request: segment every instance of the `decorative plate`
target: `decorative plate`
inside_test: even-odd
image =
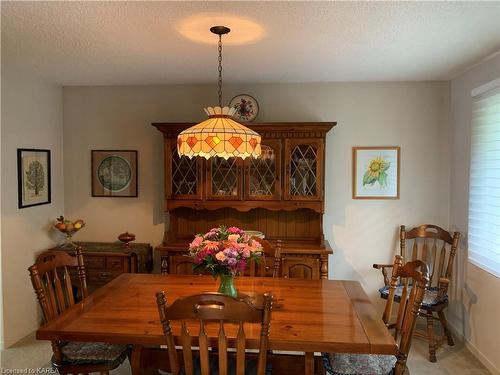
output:
[[[229,107],[232,107],[236,109],[236,112],[234,116],[236,120],[247,122],[253,121],[257,116],[259,111],[259,107],[258,103],[255,98],[249,95],[245,94],[241,94],[234,97],[230,102]]]

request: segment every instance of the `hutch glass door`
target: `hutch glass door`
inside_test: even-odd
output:
[[[281,144],[280,140],[269,140],[261,142],[262,153],[259,158],[248,158],[246,161],[245,188],[245,197],[249,200],[280,200],[281,192],[280,184],[281,170]]]
[[[226,159],[218,157],[212,157],[206,161],[207,163],[207,199],[237,200],[241,200],[242,196],[242,183],[241,158],[232,158]]]
[[[323,140],[319,139],[286,139],[285,158],[286,177],[285,182],[285,195],[286,199],[295,200],[321,200],[323,195],[323,188],[322,184],[323,178],[321,172],[323,169]]]
[[[199,157],[189,158],[185,156],[179,156],[176,147],[171,148],[171,173],[166,176],[171,175],[170,194],[170,198],[179,199],[201,199],[201,170]]]

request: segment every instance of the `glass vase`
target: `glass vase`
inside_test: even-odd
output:
[[[220,284],[217,292],[236,298],[238,295],[237,289],[235,288],[234,281],[234,275],[229,275],[221,274],[220,276],[219,274]]]

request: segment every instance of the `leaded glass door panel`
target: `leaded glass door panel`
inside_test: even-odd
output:
[[[322,175],[324,159],[324,144],[322,139],[285,139],[285,168],[286,172],[285,183],[285,199],[294,200],[321,200],[323,195],[323,175]]]
[[[170,147],[170,171],[167,171],[166,176],[171,176],[171,183],[166,186],[170,186],[170,192],[166,192],[170,199],[202,199],[201,172],[201,159],[195,157],[191,159],[185,156],[179,156],[176,147]]]
[[[234,200],[241,200],[243,195],[242,176],[242,159],[238,158],[232,158],[226,159],[218,157],[212,157],[206,161],[207,165],[207,199]]]
[[[266,140],[261,143],[262,155],[258,158],[247,158],[245,161],[245,198],[249,200],[280,200],[281,196],[281,140]]]

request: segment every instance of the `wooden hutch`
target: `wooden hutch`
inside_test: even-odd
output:
[[[193,274],[191,258],[186,257],[188,244],[196,233],[205,232],[218,225],[237,226],[247,230],[260,230],[271,243],[279,239],[283,241],[282,252],[283,277],[311,278],[316,279],[328,277],[328,256],[332,251],[323,234],[325,155],[326,133],[337,123],[333,122],[282,122],[277,123],[251,123],[245,125],[262,135],[262,155],[259,159],[248,158],[244,160],[233,158],[226,160],[217,157],[212,159],[179,157],[176,148],[177,135],[183,130],[195,124],[189,123],[152,123],[164,135],[165,209],[170,213],[170,225],[165,235],[163,243],[154,250],[160,254],[161,273]],[[266,259],[267,264],[272,265],[273,259]]]

